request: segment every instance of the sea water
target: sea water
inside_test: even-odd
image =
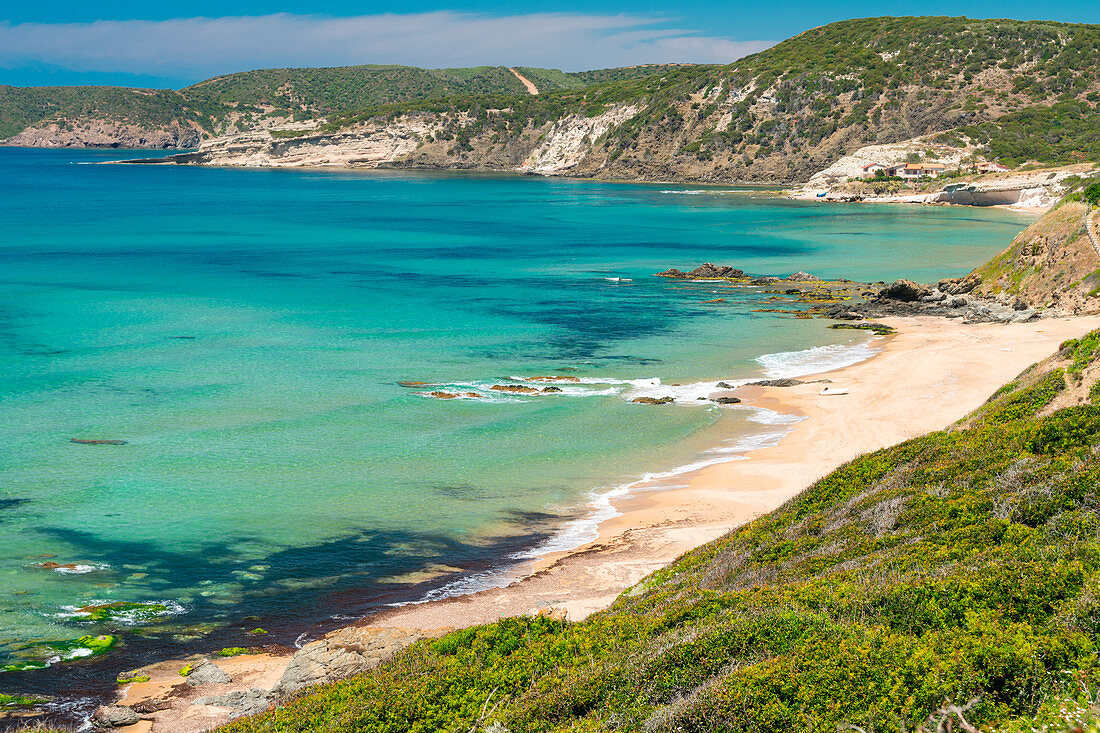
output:
[[[867,358],[867,337],[760,309],[789,307],[761,293],[652,277],[657,271],[709,261],[760,274],[810,273],[868,281],[960,276],[1004,247],[1032,219],[1001,210],[796,202],[760,190],[610,183],[554,178],[437,173],[203,169],[195,167],[100,165],[133,153],[0,149],[0,663],[18,658],[27,641],[119,631],[126,664],[172,648],[259,643],[244,631],[262,626],[276,643],[381,606],[466,589],[520,558],[585,540],[607,503],[598,499],[651,475],[718,459],[776,440],[784,430],[756,412],[697,400],[714,381],[803,374]],[[91,623],[73,609],[111,601],[160,602],[167,610],[153,621]],[[84,662],[14,676],[22,688],[81,686]],[[490,387],[548,375],[577,377],[549,395],[509,394]],[[678,396],[670,407],[632,404],[636,395]],[[424,395],[432,389],[478,396],[444,401]],[[125,440],[125,445],[80,445],[73,440]],[[42,562],[75,563],[78,568],[42,569]],[[403,388],[401,380],[438,385]]]

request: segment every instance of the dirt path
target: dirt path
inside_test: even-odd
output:
[[[535,96],[539,95],[539,91],[535,84],[522,75],[514,68],[509,68],[509,70],[526,88],[529,94]]]

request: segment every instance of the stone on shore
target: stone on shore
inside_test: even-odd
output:
[[[281,695],[295,692],[307,686],[340,680],[372,669],[415,642],[438,634],[416,629],[358,627],[348,627],[334,632],[319,640],[308,644],[296,653],[284,672],[274,692]]]
[[[275,695],[273,691],[260,688],[253,688],[248,690],[238,690],[222,695],[201,697],[193,701],[193,705],[207,705],[231,708],[234,712],[232,718],[260,713],[267,709],[275,699]]]
[[[981,284],[981,277],[976,273],[971,273],[963,278],[952,278],[940,280],[937,285],[937,289],[948,295],[958,295],[970,293]]]
[[[803,271],[799,271],[788,276],[785,280],[797,282],[815,282],[822,280],[818,277]]]
[[[737,404],[742,402],[741,398],[733,397],[719,397],[712,400],[717,404]]]
[[[140,720],[140,715],[129,707],[120,705],[108,705],[97,708],[93,717],[93,726],[100,728],[117,728],[137,724]]]
[[[232,682],[232,677],[221,668],[211,662],[205,662],[194,668],[186,678],[186,683],[191,686],[197,686],[207,684],[226,684]]]

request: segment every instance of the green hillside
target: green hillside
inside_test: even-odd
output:
[[[934,730],[948,716],[963,731],[958,715],[983,730],[1030,731],[1047,721],[1066,731],[1064,708],[1096,690],[1100,636],[1100,445],[1099,332],[1065,344],[1056,358],[1027,370],[968,418],[951,428],[863,456],[837,470],[776,511],[691,552],[622,595],[612,608],[573,625],[544,618],[513,618],[420,643],[370,674],[322,687],[272,712],[225,726],[224,733],[271,731],[525,731],[893,731]]]
[[[271,69],[243,72],[210,79],[178,91],[103,87],[22,87],[0,86],[0,139],[9,137],[34,124],[53,121],[69,123],[92,119],[130,122],[156,128],[176,123],[196,124],[209,135],[218,133],[232,114],[237,125],[247,128],[263,116],[302,119],[376,106],[428,99],[484,94],[527,95],[524,85],[505,67],[430,69],[393,65],[358,66],[308,69]],[[664,68],[648,66],[574,73],[550,69],[523,69],[541,90],[575,89],[603,81],[630,79],[650,75]]]

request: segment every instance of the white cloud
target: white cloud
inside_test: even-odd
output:
[[[185,18],[157,21],[128,20],[81,23],[0,23],[0,69],[46,64],[75,71],[136,73],[202,77],[255,68],[325,66],[376,63],[392,63],[424,66],[517,65],[544,66],[575,70],[661,62],[726,63],[773,45],[771,41],[737,41],[669,27],[663,21],[639,16],[541,13],[497,17],[444,11],[414,14],[385,14],[342,18],[288,14],[209,18]]]

